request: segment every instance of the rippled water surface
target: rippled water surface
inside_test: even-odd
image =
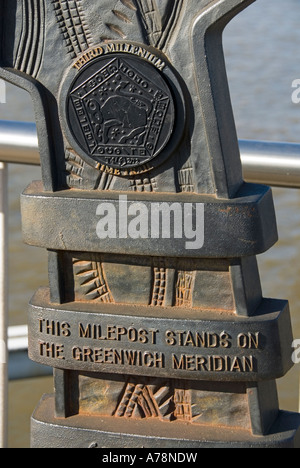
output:
[[[291,98],[293,80],[300,78],[300,0],[257,0],[227,27],[224,42],[233,106],[239,138],[266,140],[300,142],[300,105],[293,104]],[[288,189],[274,189],[274,194],[280,237],[278,244],[265,254],[259,257],[260,272],[265,296],[290,300],[295,339],[300,337],[300,191]],[[12,165],[9,169],[9,235],[10,325],[26,323],[26,314],[27,304],[34,291],[40,286],[47,284],[47,264],[46,253],[42,250],[22,245],[19,200],[19,194],[31,180],[40,178],[40,168]],[[29,447],[29,421],[31,413],[43,392],[52,391],[52,380],[48,378],[14,382],[10,383],[10,447]],[[34,120],[31,102],[26,93],[7,85],[7,104],[0,104],[0,119],[30,121]],[[289,374],[278,382],[281,404],[282,408],[294,411],[298,409],[299,387],[299,364]]]

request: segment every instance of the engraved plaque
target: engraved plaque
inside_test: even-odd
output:
[[[169,141],[174,127],[175,111],[173,99],[171,91],[161,72],[147,61],[127,54],[111,54],[92,61],[83,68],[71,85],[67,102],[67,114],[69,127],[74,138],[87,156],[86,160],[91,159],[101,164],[120,169],[137,167],[147,163],[156,157],[165,147]]]
[[[289,327],[282,327],[282,323],[286,321],[289,313],[286,301],[265,300],[258,311],[257,316],[250,319],[219,319],[218,315],[198,319],[196,313],[190,312],[190,319],[188,323],[178,317],[178,313],[170,308],[165,308],[167,319],[155,313],[148,307],[140,307],[144,319],[134,315],[134,307],[127,305],[119,306],[105,303],[96,308],[90,304],[86,304],[85,313],[76,309],[76,304],[70,305],[71,311],[66,307],[51,308],[46,292],[41,292],[31,301],[29,318],[31,347],[30,356],[33,360],[54,367],[73,370],[111,372],[118,374],[127,373],[138,376],[153,376],[165,378],[217,381],[230,381],[247,382],[266,379],[273,375],[280,379],[292,365],[289,353],[279,352],[287,338],[293,341]],[[43,304],[43,314],[39,309],[39,304]],[[267,309],[269,314],[263,315]],[[271,360],[265,357],[272,356]],[[149,318],[151,314],[156,316]]]

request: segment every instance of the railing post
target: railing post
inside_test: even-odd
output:
[[[7,228],[6,224],[7,218],[7,165],[4,163],[0,163],[0,406],[0,448],[6,448],[8,439],[7,431],[8,413],[8,385],[7,354],[7,328],[8,324],[7,283]]]

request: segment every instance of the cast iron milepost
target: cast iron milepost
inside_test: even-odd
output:
[[[22,194],[22,222],[25,242],[49,250],[49,288],[37,291],[29,306],[30,358],[53,367],[55,394],[43,397],[32,417],[32,447],[299,447],[299,415],[279,410],[275,380],[290,370],[292,334],[287,301],[263,298],[255,255],[268,250],[278,239],[271,191],[268,187],[244,183],[222,49],[222,32],[227,23],[254,0],[117,0],[113,3],[107,0],[1,0],[1,77],[29,91],[34,102],[41,155],[42,182],[33,182]]]

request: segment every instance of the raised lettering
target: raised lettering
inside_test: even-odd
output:
[[[172,368],[177,370],[188,371],[213,372],[230,372],[234,373],[238,372],[242,373],[249,372],[254,372],[254,360],[253,356],[246,357],[232,356],[226,356],[214,355],[206,357],[205,356],[181,354],[179,358],[176,354],[172,354]]]

